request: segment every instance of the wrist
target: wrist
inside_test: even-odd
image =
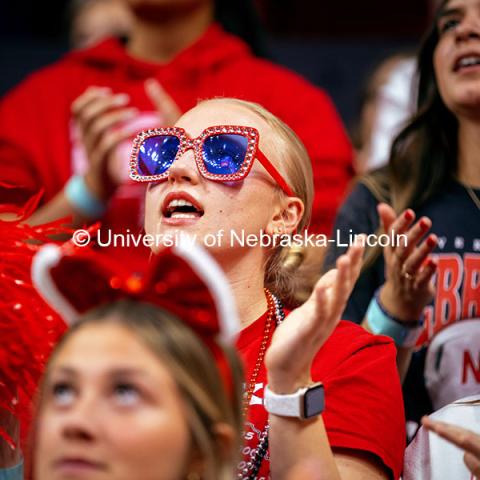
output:
[[[270,385],[266,385],[264,395],[264,407],[269,414],[281,417],[286,417],[295,418],[301,420],[307,420],[316,417],[322,413],[325,407],[324,394],[324,388],[322,383],[319,382],[299,388],[291,393],[279,394],[272,390]]]
[[[410,348],[414,347],[423,329],[423,318],[419,320],[402,321],[391,315],[381,303],[378,289],[368,307],[366,317],[368,330],[377,335],[385,335],[391,337],[394,341],[397,347],[401,347]]]
[[[277,394],[290,394],[295,392],[299,389],[307,386],[313,383],[312,379],[310,374],[297,376],[281,374],[268,374],[268,384],[271,391]]]
[[[423,311],[423,304],[420,308],[416,302],[407,302],[401,300],[401,295],[398,294],[387,281],[380,289],[378,293],[378,299],[382,306],[389,314],[389,315],[402,322],[410,322],[419,320],[421,318]]]
[[[83,177],[86,186],[91,193],[93,195],[100,201],[106,203],[112,195],[113,191],[113,187],[109,187],[108,184],[110,182],[102,181],[101,175],[95,174],[93,170],[89,170]]]
[[[101,217],[105,212],[107,207],[106,202],[99,197],[96,193],[92,191],[87,182],[86,178],[79,175],[73,175],[64,187],[64,194],[71,206],[82,215],[91,219],[96,219]]]

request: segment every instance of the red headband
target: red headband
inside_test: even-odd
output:
[[[48,303],[69,323],[75,322],[77,317],[92,308],[124,298],[146,302],[162,307],[180,318],[196,332],[215,357],[227,391],[232,397],[233,393],[232,376],[223,352],[214,341],[219,337],[231,344],[239,330],[239,326],[234,301],[224,274],[206,251],[188,241],[182,240],[174,247],[166,249],[152,259],[146,273],[140,276],[131,273],[111,258],[93,250],[74,247],[69,244],[63,247],[48,245],[42,248],[32,262],[32,278],[37,289]]]

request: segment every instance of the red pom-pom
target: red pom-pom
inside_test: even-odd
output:
[[[37,385],[52,348],[66,329],[65,323],[41,298],[32,285],[30,270],[33,256],[43,243],[52,241],[52,235],[71,233],[69,229],[62,226],[63,220],[44,225],[33,227],[21,222],[29,217],[38,204],[40,194],[30,200],[24,208],[10,206],[0,206],[0,211],[14,212],[18,217],[13,221],[0,221],[0,380],[0,409],[7,409],[20,420],[23,441],[28,430],[32,399],[35,394]],[[0,435],[11,444],[12,440],[5,431],[0,431]]]

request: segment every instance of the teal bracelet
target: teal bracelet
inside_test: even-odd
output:
[[[65,195],[71,205],[83,215],[91,219],[96,219],[102,216],[106,210],[106,205],[101,201],[88,189],[83,176],[77,175],[73,175],[67,183],[64,188]]]
[[[24,476],[24,464],[22,459],[21,463],[18,464],[12,467],[6,468],[0,468],[0,480],[23,480]]]
[[[400,322],[388,314],[380,304],[378,298],[378,291],[370,302],[366,316],[368,325],[373,334],[390,336],[397,346],[409,348],[415,346],[416,342],[422,331],[423,325],[423,321],[415,322],[413,327],[411,322],[408,324]]]

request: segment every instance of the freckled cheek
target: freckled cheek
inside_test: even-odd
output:
[[[145,204],[144,225],[146,232],[150,234],[154,234],[156,232],[157,226],[160,216],[160,197],[154,192],[147,192],[145,199]]]

